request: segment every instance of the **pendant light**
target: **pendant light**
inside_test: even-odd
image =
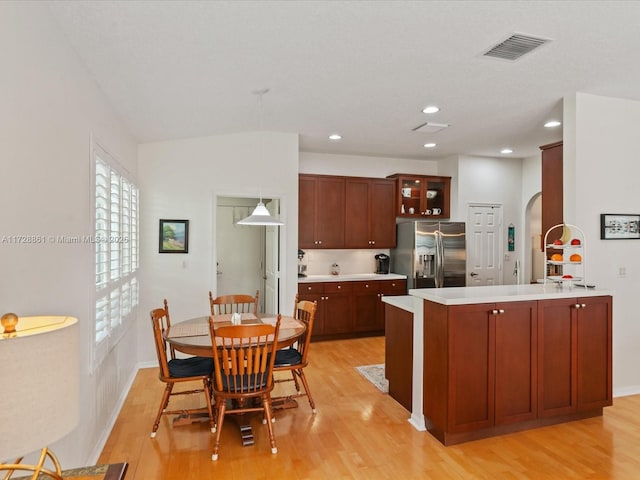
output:
[[[237,224],[242,225],[267,226],[278,226],[284,223],[271,216],[262,200],[262,194],[260,190],[260,197],[259,202],[251,215],[237,222]],[[263,164],[263,135],[264,135],[262,127],[262,105],[263,95],[267,93],[270,89],[265,89],[251,92],[259,96],[260,108],[260,163]]]

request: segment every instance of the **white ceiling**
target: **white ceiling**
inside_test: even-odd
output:
[[[260,129],[299,133],[302,151],[430,159],[456,154],[500,156],[500,149],[509,145],[514,151],[509,157],[525,157],[537,154],[538,146],[562,139],[561,129],[549,130],[541,125],[548,119],[562,117],[562,97],[578,92],[640,100],[640,2],[632,1],[276,1],[72,1],[47,2],[54,17],[131,132],[142,142],[213,135]],[[486,50],[516,32],[552,39],[550,43],[514,62],[481,57]],[[449,124],[449,128],[434,134],[412,132],[413,128],[426,121]],[[441,112],[428,117],[420,111],[427,103],[440,106]],[[270,89],[259,108],[259,97],[251,92],[264,88]],[[336,131],[344,137],[339,143],[326,138]],[[428,150],[421,145],[432,140],[438,147]]]

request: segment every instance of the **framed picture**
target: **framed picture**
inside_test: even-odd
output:
[[[189,220],[177,220],[159,219],[159,253],[188,253]]]
[[[624,214],[601,214],[601,239],[611,240],[616,239],[640,239],[640,214],[636,215]]]

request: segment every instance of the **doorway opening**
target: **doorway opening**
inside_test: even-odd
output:
[[[216,289],[215,296],[240,293],[253,295],[259,291],[259,308],[261,312],[279,312],[280,285],[279,279],[280,263],[280,230],[278,226],[237,225],[238,221],[250,215],[258,202],[258,198],[218,196],[216,207],[215,237],[216,253]],[[263,199],[264,204],[273,216],[279,212],[279,199]]]

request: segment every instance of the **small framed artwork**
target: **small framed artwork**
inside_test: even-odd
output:
[[[618,239],[640,239],[640,214],[601,214],[601,239],[611,240]]]
[[[188,253],[189,220],[179,220],[159,219],[159,253]]]

